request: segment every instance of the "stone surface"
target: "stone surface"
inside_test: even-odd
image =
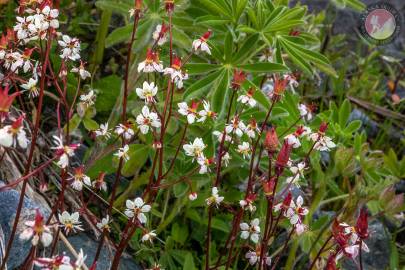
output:
[[[389,266],[390,252],[390,235],[385,232],[384,225],[378,220],[371,221],[369,226],[370,236],[365,242],[366,242],[370,250],[369,254],[365,252],[362,253],[363,261],[363,270],[380,270],[385,269]],[[345,260],[343,266],[343,270],[358,270],[351,260]]]
[[[30,198],[25,198],[22,213],[16,235],[7,264],[9,270],[17,269],[23,263],[31,248],[31,241],[22,241],[17,237],[25,228],[24,221],[34,219],[36,209],[38,209],[43,213],[45,217],[49,217],[49,212],[46,207],[44,207],[35,203]],[[9,191],[0,192],[0,255],[2,255],[4,249],[3,244],[5,247],[10,236],[19,199],[20,193],[15,190],[7,190]],[[88,265],[93,261],[98,243],[92,239],[85,233],[80,234],[68,238],[72,245],[78,252],[81,247],[87,256],[86,263]],[[123,270],[142,270],[129,255],[124,255],[121,260],[120,269]],[[104,247],[101,254],[97,270],[105,270],[109,269],[111,258],[108,249]],[[68,255],[72,255],[66,248],[60,241],[60,250],[65,251]],[[4,185],[4,183],[0,181],[0,186]]]
[[[8,263],[7,261],[8,270],[14,269],[22,263],[26,257],[31,247],[30,241],[21,241],[18,236],[25,228],[24,223],[27,220],[33,220],[35,215],[35,210],[38,209],[46,216],[50,213],[41,207],[30,200],[31,199],[25,198],[23,208],[19,224],[17,228],[17,233],[10,253]],[[4,238],[3,239],[5,247],[9,239],[14,220],[19,199],[20,193],[14,190],[7,190],[9,191],[0,192],[0,226],[4,234]],[[4,184],[4,183],[0,181],[0,186]]]
[[[79,251],[81,247],[87,256],[85,263],[89,267],[92,263],[96,253],[98,242],[89,237],[88,235],[82,233],[68,238],[68,239],[72,246],[78,251]],[[113,255],[108,248],[104,245],[98,260],[97,270],[106,270],[110,269],[110,265],[112,261]],[[130,256],[124,254],[124,255],[121,259],[119,270],[123,270],[142,270],[141,269]],[[66,254],[73,258],[73,256],[67,249],[62,242],[59,242],[59,246],[60,250],[66,252]]]

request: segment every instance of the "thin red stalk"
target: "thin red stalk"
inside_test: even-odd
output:
[[[32,134],[32,137],[30,149],[26,165],[24,175],[28,175],[30,171],[32,162],[40,124],[40,120],[42,112],[43,101],[45,85],[45,74],[49,60],[49,56],[52,38],[48,30],[48,39],[45,54],[43,59],[43,63],[41,71],[40,91],[37,108],[36,113],[37,111],[35,122],[34,130]],[[21,189],[20,196],[13,225],[10,236],[3,259],[0,269],[4,269],[14,240],[19,220],[21,213],[28,181],[27,182],[28,178],[23,181]]]
[[[311,264],[308,270],[313,270],[311,269],[315,266],[316,262],[324,250],[327,245],[331,239],[332,239],[333,235],[330,235],[321,248],[318,252]]]
[[[127,55],[125,67],[124,82],[124,89],[122,105],[122,123],[126,123],[127,101],[129,91],[128,86],[129,72],[131,57],[131,51],[134,43],[137,30],[138,23],[140,18],[140,10],[136,8],[134,16],[134,20],[131,37],[130,41],[127,48]],[[111,217],[111,214],[116,195],[116,191],[120,181],[121,173],[124,161],[123,157],[121,157],[119,163],[118,169],[117,170],[115,179],[111,193],[109,204],[108,212]],[[120,261],[119,258],[117,259],[124,250],[125,246],[121,246],[122,239],[120,245],[117,250],[114,258],[113,265],[116,264],[115,268],[110,268],[113,269],[117,269]],[[104,237],[102,237],[100,241],[97,249],[101,249],[103,245],[104,241]],[[95,256],[93,264],[97,263],[99,253]],[[125,143],[124,137],[122,137],[122,147]]]
[[[292,235],[294,231],[294,228],[292,228],[284,245],[281,251],[277,257],[271,269],[271,270],[275,270],[277,265],[281,258],[282,253],[283,254],[287,247]]]
[[[211,232],[211,225],[212,221],[213,207],[210,207],[208,210],[208,226],[207,233],[206,248],[205,266],[205,270],[209,270],[210,256],[209,257],[210,251],[208,250],[210,250]]]
[[[360,270],[363,270],[362,255],[362,246],[363,242],[361,239],[359,247],[359,264]]]
[[[188,123],[187,121],[181,138],[178,146],[174,156],[168,169],[163,175],[162,178],[163,179],[168,175],[173,168],[178,155],[182,145],[183,145],[186,133],[188,127]]]

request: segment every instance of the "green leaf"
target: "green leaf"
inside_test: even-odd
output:
[[[229,82],[229,71],[227,70],[223,70],[221,78],[217,79],[216,82],[216,87],[211,97],[211,104],[213,111],[217,112],[219,117],[222,117],[226,109],[225,102],[226,104],[228,94],[229,86],[228,88]]]
[[[107,10],[111,11],[125,15],[129,15],[129,13],[128,11],[133,7],[129,4],[124,2],[111,1],[103,0],[98,0],[100,1],[96,1],[95,6],[103,10]]]
[[[288,48],[295,51],[295,54],[297,54],[301,57],[302,61],[309,62],[311,62],[322,68],[323,71],[326,72],[331,75],[336,77],[337,75],[336,71],[333,68],[330,64],[330,62],[325,56],[318,52],[314,50],[310,50],[305,48],[302,46],[297,44],[292,41],[291,37],[283,36],[281,40],[285,48]]]
[[[257,50],[257,48],[256,44],[258,43],[259,39],[259,34],[253,34],[246,39],[238,51],[233,57],[232,62],[236,63],[240,63],[247,62],[251,57]]]
[[[184,244],[187,239],[189,234],[188,227],[183,225],[179,225],[179,223],[175,223],[172,225],[171,234],[173,240],[181,244]]]
[[[231,60],[233,51],[233,39],[232,34],[228,31],[226,36],[225,38],[224,49],[225,61],[228,62]]]
[[[139,144],[133,144],[129,145],[129,150],[128,152],[129,160],[125,162],[122,171],[123,176],[127,177],[133,175],[138,170],[142,167],[148,158],[148,147],[147,145]]]
[[[94,82],[93,87],[98,90],[95,105],[97,112],[110,112],[114,105],[116,101],[117,97],[120,93],[121,83],[121,78],[115,75],[109,75],[111,76],[104,77]]]
[[[338,115],[339,122],[338,122],[341,128],[343,128],[345,127],[350,115],[351,110],[351,106],[350,102],[346,99],[342,104],[339,110],[339,117]]]
[[[128,24],[128,25],[114,29],[107,37],[105,41],[105,45],[107,49],[108,48],[119,43],[129,40],[132,30],[132,25]]]
[[[194,262],[193,257],[191,253],[187,253],[187,255],[185,257],[183,268],[183,270],[192,270],[196,269]]]
[[[85,126],[86,130],[91,131],[96,130],[99,126],[97,122],[90,118],[84,118],[83,120],[84,128]]]
[[[257,64],[252,64],[238,65],[238,68],[242,69],[242,70],[250,72],[265,73],[285,72],[288,72],[289,70],[286,66],[281,64],[275,63],[255,63]]]
[[[282,46],[290,57],[294,63],[295,63],[303,69],[306,73],[311,74],[312,74],[312,68],[308,62],[303,58],[299,51],[295,49],[287,43],[285,43],[280,37],[279,41]]]
[[[206,89],[212,85],[221,75],[222,71],[222,69],[217,71],[216,71],[201,79],[195,82],[195,83],[188,87],[183,96],[184,99],[188,101],[189,100],[198,97],[202,96]]]
[[[187,69],[188,74],[194,75],[195,74],[201,74],[216,70],[220,68],[221,66],[215,64],[203,63],[190,63],[185,65],[186,71]]]
[[[82,120],[78,114],[74,114],[72,118],[70,119],[69,124],[69,131],[72,132],[77,129],[80,124]],[[67,126],[66,124],[64,128],[64,129],[66,133]]]
[[[351,134],[357,131],[361,127],[362,123],[360,120],[355,120],[351,122],[350,122],[348,126],[344,129],[344,133],[349,134]]]
[[[230,22],[230,19],[218,17],[219,16],[209,15],[205,15],[207,16],[202,16],[197,18],[195,21],[196,24],[204,26],[205,25],[211,26],[222,25],[226,24]]]

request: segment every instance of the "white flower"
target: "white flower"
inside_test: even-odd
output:
[[[257,123],[255,119],[251,119],[249,123],[245,129],[246,130],[244,130],[247,136],[251,138],[255,138],[256,132],[258,132],[260,131],[257,125]]]
[[[246,128],[245,124],[237,117],[234,117],[231,121],[231,123],[227,125],[225,129],[227,134],[229,134],[233,132],[239,137],[241,137],[243,134],[243,132]]]
[[[310,139],[314,142],[315,142],[314,149],[320,151],[330,151],[331,149],[336,147],[336,145],[332,140],[330,137],[317,133],[311,133],[313,134],[309,135]]]
[[[272,50],[273,52],[272,48],[269,48],[265,50],[263,54],[259,57],[259,61],[262,62],[273,62],[273,55]]]
[[[187,80],[188,78],[188,74],[182,71],[181,68],[181,62],[180,58],[175,57],[173,61],[173,62],[172,66],[163,70],[164,75],[170,75],[172,82],[174,82],[179,89],[183,87],[183,80]]]
[[[152,36],[155,41],[160,46],[162,46],[165,42],[166,44],[167,38],[167,33],[166,35],[167,30],[167,26],[163,25],[163,32],[162,30],[162,26],[160,23],[158,26],[157,24],[155,31],[154,31]]]
[[[29,31],[28,26],[31,22],[33,18],[34,17],[28,16],[30,17],[18,17],[18,16],[16,17],[17,23],[14,27],[14,31],[17,32],[17,39],[22,40],[25,42],[29,41],[29,38],[28,38],[30,34]]]
[[[154,82],[152,82],[149,84],[146,80],[143,84],[143,88],[136,88],[136,92],[139,97],[144,100],[145,100],[145,103],[152,103],[156,102],[155,97],[158,91],[158,89]]]
[[[78,212],[73,212],[75,213],[70,214],[66,211],[62,212],[64,213],[57,215],[59,216],[59,220],[62,226],[67,234],[71,232],[71,231],[76,232],[76,230],[84,231],[83,230],[83,228],[81,226],[81,222],[79,221],[79,217],[80,217]]]
[[[38,242],[41,241],[44,247],[45,247],[49,246],[52,242],[53,237],[52,236],[51,232],[48,226],[45,225],[44,217],[43,217],[39,211],[38,209],[35,216],[35,220],[25,222],[26,229],[19,236],[21,240],[28,240],[32,238],[31,242],[34,246],[38,245]]]
[[[82,80],[86,80],[86,79],[91,77],[91,73],[85,69],[83,63],[81,63],[79,67],[75,67],[71,69],[71,72],[76,73],[78,73],[80,76]]]
[[[197,158],[203,155],[203,150],[204,150],[206,146],[201,138],[195,138],[193,143],[183,145],[183,148],[187,156],[191,156],[195,158]]]
[[[63,35],[61,40],[58,41],[58,43],[62,48],[62,54],[59,56],[64,59],[69,59],[73,61],[79,60],[80,58],[80,43],[78,39],[76,38],[72,38],[67,35]]]
[[[237,151],[242,154],[243,158],[245,159],[245,158],[250,156],[250,146],[248,142],[242,142],[242,144],[240,145],[238,145],[238,147]]]
[[[208,206],[215,205],[217,207],[219,206],[224,199],[224,197],[223,196],[219,196],[218,192],[218,188],[217,187],[213,187],[212,189],[212,193],[211,197],[210,197],[206,199],[206,203]]]
[[[83,187],[83,183],[88,186],[91,187],[91,182],[90,177],[84,174],[84,167],[82,166],[75,168],[75,172],[72,178],[68,179],[71,180],[73,180],[71,184],[72,188],[78,191],[81,191]]]
[[[136,121],[139,127],[142,134],[147,134],[149,130],[150,127],[160,128],[161,127],[161,123],[157,113],[153,112],[150,112],[148,106],[143,106],[141,114],[137,115]]]
[[[301,177],[304,178],[305,162],[301,162],[295,165],[291,165],[289,168],[290,170],[293,174],[293,176],[287,178],[286,181],[287,183],[291,183],[295,184],[299,187],[298,183],[297,183]]]
[[[261,251],[260,247],[255,251],[249,251],[245,254],[245,258],[249,260],[249,264],[251,265],[255,265],[259,259],[260,257]],[[268,266],[272,265],[271,264],[271,257],[267,255],[266,254],[265,260],[265,264]]]
[[[199,122],[204,122],[206,119],[208,117],[213,119],[216,118],[216,113],[212,111],[211,111],[209,102],[208,102],[204,100],[203,103],[203,107],[204,109],[198,112],[198,114],[200,117],[201,118],[196,121]]]
[[[290,134],[286,136],[285,135],[284,139],[287,140],[288,144],[292,146],[293,148],[297,148],[301,146],[301,144],[298,137],[294,134]]]
[[[133,129],[131,127],[129,123],[127,124],[119,124],[115,129],[115,133],[120,136],[122,135],[123,136],[125,140],[127,140],[131,139],[134,134],[135,134]]]
[[[107,216],[101,219],[101,221],[96,224],[97,228],[101,230],[102,231],[107,230],[105,231],[110,231],[110,228],[109,223],[111,222],[108,214]]]
[[[0,145],[6,147],[16,147],[17,145],[21,147],[21,148],[25,148],[28,146],[28,142],[29,142],[26,136],[26,133],[23,128],[23,116],[20,116],[19,118],[12,123],[12,125],[7,125],[0,129]]]
[[[193,50],[197,52],[199,50],[204,51],[210,55],[211,55],[211,52],[209,47],[206,41],[207,41],[211,34],[211,31],[208,31],[202,36],[200,38],[193,41],[192,46]]]
[[[142,236],[141,241],[144,242],[149,241],[151,244],[153,241],[153,240],[156,236],[155,230],[153,230],[151,231],[146,233]]]
[[[100,137],[101,136],[106,138],[109,139],[111,135],[108,128],[108,122],[104,124],[101,124],[99,128],[100,129],[98,129],[94,131],[96,136],[96,137]]]
[[[222,160],[222,161],[225,167],[227,167],[229,164],[229,162],[231,158],[228,152],[227,152],[223,155]]]
[[[224,133],[219,131],[213,131],[213,135],[217,137],[218,142],[222,142],[223,136]],[[226,142],[230,142],[232,141],[232,137],[226,134],[225,136],[225,140]]]
[[[251,212],[257,211],[256,210],[256,206],[254,206],[252,201],[245,199],[247,200],[243,199],[245,200],[240,200],[239,203],[242,208],[247,210]]]
[[[242,95],[238,97],[237,101],[243,104],[247,104],[252,108],[256,105],[257,101],[253,98],[254,90],[252,87],[247,93],[246,95]]]
[[[204,156],[205,155],[201,155],[197,158],[197,162],[200,166],[199,174],[204,174],[210,171],[209,165],[211,165],[213,161],[212,159],[209,159]]]
[[[80,101],[81,101],[88,106],[90,106],[94,105],[95,99],[96,99],[96,95],[94,94],[94,90],[90,90],[87,94],[84,94],[80,96]]]
[[[136,217],[142,224],[146,223],[147,219],[146,215],[143,213],[147,213],[151,211],[151,206],[144,203],[143,199],[139,197],[134,200],[133,201],[129,200],[126,201],[126,205],[125,216],[126,214],[129,218],[133,218]]]
[[[191,192],[188,197],[189,199],[189,200],[193,201],[197,199],[198,195],[196,192]]]
[[[126,143],[126,145],[124,145],[124,147],[118,149],[118,150],[114,155],[121,159],[121,157],[124,161],[128,161],[129,159],[128,150],[129,152],[129,147]]]
[[[305,229],[305,225],[302,225],[302,220],[303,216],[307,215],[309,211],[305,207],[301,206],[303,205],[303,198],[300,196],[296,199],[296,204],[292,199],[290,205],[286,211],[284,212],[284,216],[289,219],[289,220],[291,224],[296,226],[296,229],[297,233],[301,234]]]
[[[62,139],[57,136],[53,136],[54,142],[57,146],[50,148],[56,150],[56,154],[60,157],[57,163],[58,166],[64,169],[65,168],[69,165],[69,157],[72,157],[74,154],[74,150],[80,145],[78,144],[64,145]]]
[[[21,87],[26,90],[29,91],[29,97],[37,97],[39,94],[39,90],[37,86],[37,79],[33,78],[30,78],[27,83],[21,84]]]
[[[163,66],[159,60],[158,53],[156,52],[154,52],[150,49],[148,49],[146,57],[146,59],[142,62],[138,64],[138,72],[143,72],[147,73],[156,72],[163,72]]]
[[[258,243],[260,235],[259,219],[257,217],[250,222],[250,225],[246,223],[242,223],[240,224],[241,234],[241,238],[244,239],[248,239],[250,236],[251,241],[255,243]]]
[[[300,111],[300,116],[303,118],[308,120],[309,121],[311,120],[313,116],[312,115],[312,111],[309,107],[304,104],[299,104],[298,107],[299,113]]]
[[[194,102],[193,101],[190,107],[189,107],[186,102],[182,102],[177,104],[179,108],[178,111],[180,114],[186,116],[189,124],[193,124],[195,122],[197,115],[197,113],[198,103]]]

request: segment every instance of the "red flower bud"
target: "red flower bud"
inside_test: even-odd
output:
[[[179,70],[180,69],[182,65],[181,60],[181,58],[180,58],[176,56],[175,56],[173,60],[172,67],[173,68],[177,70]]]
[[[9,109],[16,96],[17,96],[21,93],[17,92],[16,92],[10,95],[8,95],[9,88],[8,84],[4,89],[0,86],[0,119],[3,119],[8,115]]]
[[[368,238],[369,233],[368,230],[368,217],[367,210],[364,208],[363,207],[360,211],[359,217],[358,217],[355,228],[358,235],[361,239],[365,239]]]
[[[292,149],[292,145],[289,144],[287,140],[285,140],[279,153],[277,157],[275,171],[275,173],[279,176],[281,175],[287,163],[288,163],[290,154]]]
[[[273,190],[275,185],[275,180],[273,176],[271,179],[267,181],[263,181],[262,184],[263,190],[266,196],[271,196],[273,194]]]
[[[238,90],[245,81],[246,79],[246,75],[243,71],[235,69],[234,71],[232,83],[232,87],[234,90]]]
[[[164,1],[165,5],[165,8],[168,13],[171,12],[173,12],[174,8],[174,0],[166,0]]]
[[[275,100],[276,101],[280,99],[281,95],[283,94],[288,83],[288,79],[279,79],[276,75],[274,78],[274,88],[273,93],[274,91],[273,100]]]
[[[136,10],[140,11],[142,8],[142,2],[144,1],[140,0],[136,0],[135,3],[135,10]]]
[[[274,127],[273,127],[267,131],[266,134],[264,142],[264,146],[266,150],[272,153],[273,153],[277,150],[279,143],[278,137],[277,135]]]
[[[328,127],[328,123],[324,122],[322,122],[319,128],[319,133],[324,134],[326,131]]]
[[[205,34],[204,32],[204,36],[203,34],[200,39],[205,42],[208,40],[212,33],[213,32],[209,29]]]

